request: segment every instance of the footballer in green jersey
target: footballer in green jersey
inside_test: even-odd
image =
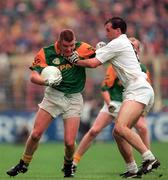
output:
[[[67,59],[71,54],[75,52],[79,54],[81,60],[86,58],[95,57],[95,49],[87,43],[75,41],[77,40],[73,31],[69,29],[65,29],[61,31],[57,42],[47,47],[42,48],[36,55],[32,65],[30,68],[32,71],[30,78],[31,82],[39,85],[46,86],[43,99],[39,106],[38,112],[36,113],[34,125],[32,130],[27,140],[23,154],[23,155],[17,165],[9,169],[6,173],[10,176],[16,176],[20,173],[24,173],[28,171],[28,167],[38,146],[40,140],[42,136],[55,117],[62,117],[63,121],[64,147],[64,152],[63,165],[64,177],[73,177],[74,173],[72,165],[73,156],[75,149],[75,144],[78,131],[80,123],[80,119],[83,108],[83,98],[81,92],[84,88],[86,79],[85,68],[79,67],[74,65],[70,63]],[[46,79],[41,76],[42,70],[48,66],[53,66],[57,67],[61,71],[61,75],[52,77],[50,76]]]

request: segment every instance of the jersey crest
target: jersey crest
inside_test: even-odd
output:
[[[56,58],[52,60],[52,63],[56,65],[59,65],[61,63],[59,58]]]

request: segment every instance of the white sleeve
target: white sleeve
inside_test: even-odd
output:
[[[102,63],[103,63],[110,60],[114,57],[116,53],[115,54],[116,48],[114,45],[114,43],[108,43],[107,45],[97,50],[96,51],[96,59],[97,59]]]

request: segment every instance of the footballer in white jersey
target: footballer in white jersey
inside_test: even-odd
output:
[[[96,51],[96,58],[102,63],[103,63],[107,61],[111,63],[115,69],[117,73],[117,75],[125,88],[124,97],[125,100],[134,100],[138,102],[140,102],[146,105],[144,111],[148,112],[150,110],[153,105],[154,101],[154,94],[153,90],[151,86],[147,81],[145,76],[140,67],[140,65],[132,45],[126,35],[127,34],[123,34],[111,41],[105,46],[101,48]]]
[[[152,106],[154,102],[154,93],[153,89],[146,79],[142,71],[141,71],[137,56],[129,40],[126,35],[127,25],[125,21],[120,17],[115,17],[108,19],[105,23],[105,29],[106,35],[110,42],[107,45],[96,51],[96,57],[84,60],[80,60],[80,59],[77,53],[73,53],[68,59],[71,63],[84,67],[96,68],[101,65],[105,62],[111,63],[116,71],[118,76],[122,83],[125,89],[124,96],[124,100],[120,108],[116,121],[113,132],[116,136],[118,138],[118,142],[124,143],[127,147],[131,146],[135,148],[142,156],[143,162],[141,167],[136,175],[146,173],[152,172],[153,169],[157,169],[160,165],[159,159],[156,159],[152,152],[145,146],[140,137],[136,133],[132,131],[132,128],[136,123],[141,115],[146,111],[148,112]]]

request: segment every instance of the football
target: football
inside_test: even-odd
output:
[[[46,80],[46,79],[51,78],[56,78],[61,75],[61,72],[57,67],[53,66],[48,66],[44,68],[41,73],[41,77]]]

